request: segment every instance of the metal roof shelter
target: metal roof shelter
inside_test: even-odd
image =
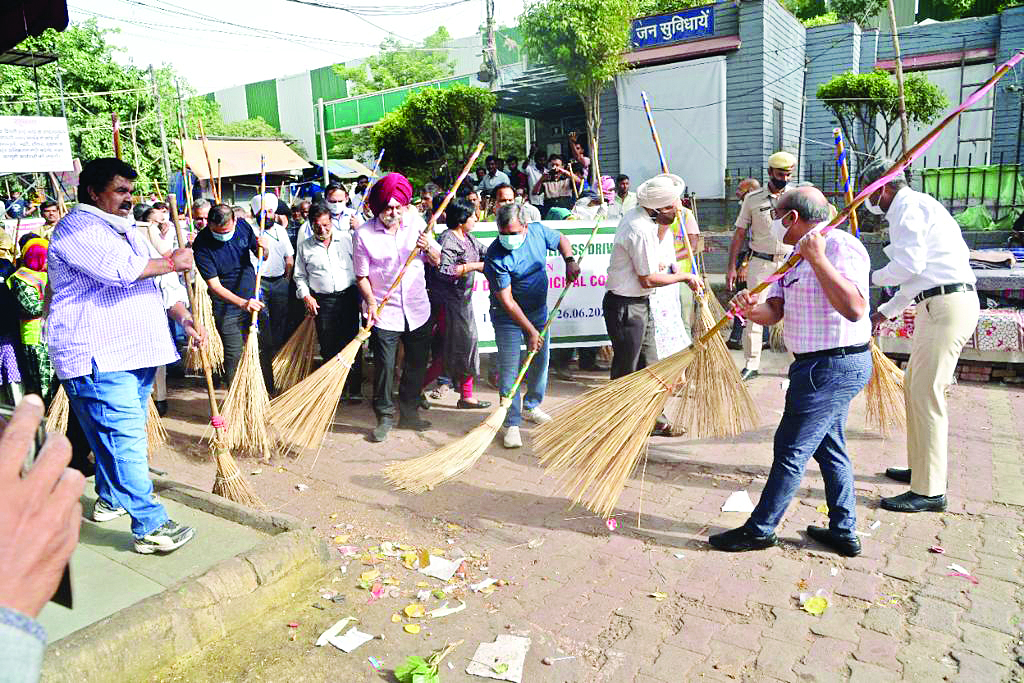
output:
[[[54,62],[59,58],[57,54],[46,52],[38,52],[15,49],[10,49],[0,54],[0,64],[23,67],[39,67]]]
[[[238,176],[258,176],[260,172],[260,160],[262,155],[264,161],[264,169],[267,174],[290,174],[311,166],[293,151],[282,140],[230,140],[208,139],[209,161],[216,174],[219,162],[221,176],[226,178]],[[191,171],[201,180],[208,180],[210,175],[206,155],[201,140],[184,140],[184,154],[186,162]]]
[[[495,92],[497,98],[496,111],[528,118],[540,119],[559,118],[567,111],[583,110],[580,98],[569,89],[566,77],[553,66],[540,66],[528,70],[511,82]]]

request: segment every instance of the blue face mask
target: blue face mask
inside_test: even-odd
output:
[[[235,228],[226,233],[220,233],[216,232],[211,229],[211,232],[214,238],[222,242],[227,242],[231,240],[235,232]]]
[[[510,251],[514,251],[523,245],[526,239],[526,232],[519,232],[521,233],[509,234],[499,234],[498,238],[502,246]]]

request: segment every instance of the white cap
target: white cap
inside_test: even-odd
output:
[[[268,192],[262,195],[256,194],[250,201],[251,210],[254,216],[258,214],[263,209],[270,213],[276,213],[279,203],[277,196],[272,193]]]
[[[639,205],[644,208],[657,210],[670,206],[679,199],[685,190],[685,183],[679,176],[672,174],[659,174],[642,183],[637,190],[637,200]]]

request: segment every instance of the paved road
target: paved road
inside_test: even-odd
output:
[[[486,596],[465,590],[466,611],[427,624],[419,635],[408,635],[390,617],[411,601],[421,578],[390,557],[377,567],[400,581],[393,595],[367,604],[368,594],[355,585],[364,567],[358,557],[338,562],[348,564],[280,614],[266,615],[260,627],[210,650],[205,659],[179,665],[173,675],[192,680],[383,680],[366,659],[374,655],[386,670],[451,640],[466,639],[443,672],[444,681],[481,680],[462,673],[477,644],[504,632],[530,634],[525,681],[979,681],[1022,680],[1024,651],[1019,645],[1022,594],[1024,391],[996,385],[961,384],[951,394],[949,513],[902,515],[878,509],[878,497],[903,490],[880,475],[886,466],[905,464],[903,433],[884,438],[864,430],[862,397],[854,403],[847,436],[856,467],[858,529],[863,533],[864,555],[851,559],[838,557],[804,537],[807,523],[824,523],[822,479],[813,463],[779,532],[781,547],[756,553],[724,554],[708,549],[706,534],[743,523],[744,515],[719,511],[729,492],[746,489],[756,502],[770,465],[772,434],[783,404],[782,357],[771,353],[767,372],[751,384],[756,403],[763,409],[761,428],[732,440],[653,439],[646,474],[631,481],[620,501],[615,531],[555,493],[555,482],[543,475],[530,448],[510,452],[495,443],[470,473],[428,494],[416,496],[390,491],[379,471],[382,464],[431,451],[478,424],[483,415],[454,409],[454,399],[428,411],[435,428],[421,435],[399,430],[383,445],[364,439],[372,420],[368,406],[345,407],[320,453],[272,465],[242,464],[269,507],[291,513],[361,549],[384,541],[472,553],[467,582],[490,576],[511,582]],[[192,446],[203,406],[201,393],[185,388],[171,395],[173,418],[166,423],[183,455],[163,455],[156,461],[177,478],[208,488],[213,469]],[[351,654],[310,645],[322,628],[348,613],[359,616],[363,630],[385,635]],[[578,382],[552,382],[549,409],[603,380],[598,374],[580,373]],[[798,594],[824,591],[830,606],[820,618],[799,609]],[[346,601],[339,606],[319,597],[324,590],[341,591]],[[950,563],[964,566],[978,582],[950,575]],[[575,656],[546,667],[540,660],[546,656]],[[289,639],[288,621],[299,622],[294,642]]]

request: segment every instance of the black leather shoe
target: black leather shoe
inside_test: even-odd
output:
[[[885,476],[893,480],[903,483],[910,483],[911,479],[911,470],[904,468],[887,468],[885,472]]]
[[[740,377],[742,381],[747,381],[751,379],[755,378],[759,376],[759,370],[753,370],[745,368],[740,372]]]
[[[381,418],[378,422],[377,426],[371,431],[370,440],[374,442],[381,442],[385,441],[394,424],[392,418]]]
[[[743,346],[742,344],[742,340],[737,341],[730,338],[726,341],[726,345],[728,349],[737,350],[742,350]]]
[[[823,545],[827,546],[843,556],[852,557],[859,555],[861,552],[861,544],[859,539],[855,535],[851,536],[840,535],[830,529],[811,525],[806,530],[809,537]]]
[[[491,406],[491,402],[483,400],[470,401],[466,401],[460,398],[455,406],[459,409],[485,409]]]
[[[168,409],[168,405],[166,399],[161,401],[154,401],[155,405],[157,411],[159,416],[163,417],[167,415]]]
[[[946,495],[930,496],[923,496],[909,491],[897,496],[881,499],[880,506],[886,510],[909,513],[927,511],[944,512],[947,508]]]
[[[421,394],[418,400],[418,406],[420,409],[429,410],[431,406],[429,402],[425,396]]]
[[[763,536],[757,535],[745,527],[741,527],[709,536],[708,541],[711,546],[717,549],[729,552],[738,552],[765,549],[777,545],[777,536],[773,533]]]
[[[410,429],[419,432],[425,431],[431,427],[431,422],[420,418],[416,415],[408,417],[404,417],[399,420],[398,427],[404,429]]]

